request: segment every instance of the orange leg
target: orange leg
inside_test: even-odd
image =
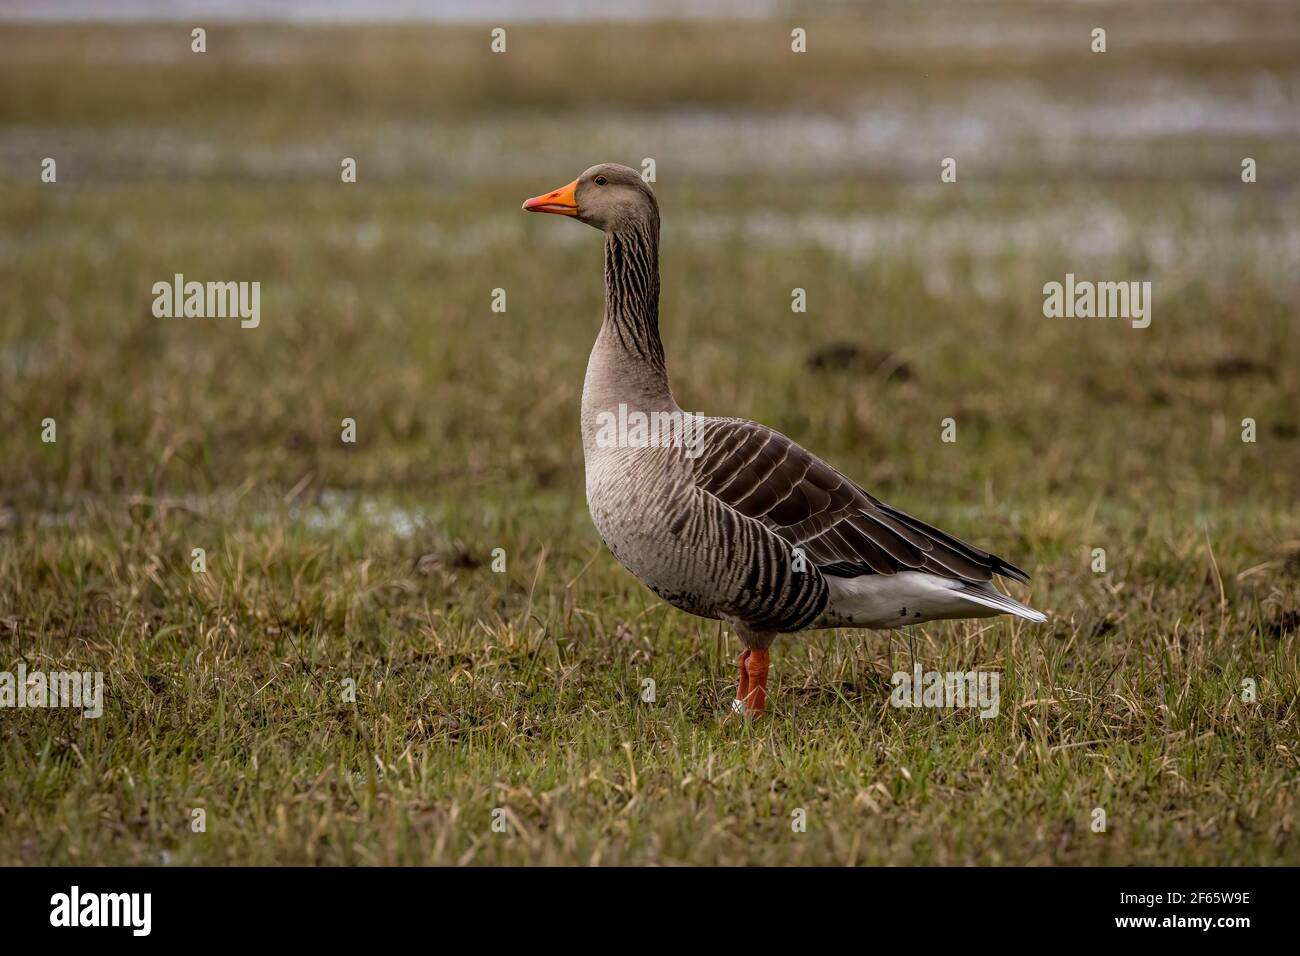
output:
[[[769,653],[766,649],[750,651],[742,666],[747,670],[748,686],[742,699],[745,703],[747,712],[753,716],[761,716],[764,711],[767,695],[767,683],[769,664]]]
[[[750,680],[746,665],[751,653],[750,649],[745,649],[739,656],[739,679],[738,688],[733,710],[744,713],[744,703],[750,691]]]

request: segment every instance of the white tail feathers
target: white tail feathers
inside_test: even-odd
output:
[[[954,588],[966,599],[998,611],[1012,614],[1035,623],[1043,623],[1047,621],[1046,615],[996,590],[989,585],[979,585],[965,582]]]

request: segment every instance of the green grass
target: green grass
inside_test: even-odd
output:
[[[188,32],[162,26],[0,26],[0,289],[0,670],[103,670],[106,712],[94,721],[63,711],[0,711],[0,860],[9,863],[717,863],[1296,864],[1300,721],[1300,391],[1295,338],[1300,134],[1285,118],[1300,87],[1300,34],[1272,5],[1198,5],[1219,27],[1206,35],[1165,23],[1162,12],[991,3],[926,19],[909,4],[861,21],[807,21],[811,53],[792,64],[786,23],[512,26],[510,54],[493,60],[479,28],[214,28],[206,61],[185,54]],[[802,635],[777,642],[769,716],[750,725],[728,715],[739,645],[728,631],[661,605],[605,552],[586,515],[576,407],[601,308],[600,237],[577,224],[519,213],[519,202],[601,161],[656,157],[665,221],[663,331],[678,398],[687,409],[763,420],[812,448],[884,499],[1007,557],[1035,579],[1017,593],[1053,615],[1041,628],[1004,620]],[[1084,278],[1153,280],[1153,326],[1043,319],[1041,286],[1070,270]],[[179,271],[191,278],[261,280],[263,324],[153,318],[149,286]],[[889,707],[891,673],[924,668],[1002,672],[1000,716]],[[1187,96],[1212,116],[1188,131],[1129,118]],[[1111,26],[1108,60],[1077,54],[1073,32],[1099,15]],[[860,350],[846,368],[810,368],[810,356],[837,342]],[[938,158],[960,160],[958,185],[938,184]],[[358,157],[359,183],[338,182],[340,157]],[[36,181],[45,155],[59,158],[58,185]],[[1239,183],[1241,156],[1259,160],[1260,183]],[[790,313],[791,288],[808,289],[809,313]],[[357,420],[358,444],[340,442],[342,418]],[[507,313],[490,311],[492,289],[507,289]],[[40,442],[43,418],[57,420],[58,442]],[[206,549],[208,572],[191,572],[191,549]],[[1257,420],[1258,442],[1239,440],[1244,417]],[[957,443],[939,441],[945,417],[957,420]]]

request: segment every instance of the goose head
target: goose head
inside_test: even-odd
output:
[[[611,232],[642,224],[658,225],[658,206],[654,195],[636,171],[624,165],[606,163],[591,167],[571,183],[547,193],[525,200],[523,210],[569,216],[605,232]]]

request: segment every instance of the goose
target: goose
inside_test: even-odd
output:
[[[688,613],[729,623],[741,640],[738,687],[732,710],[756,718],[766,709],[770,646],[778,635],[837,627],[888,629],[939,619],[972,618],[1009,614],[1040,624],[1046,616],[994,588],[994,576],[1027,583],[1028,575],[1008,562],[886,504],[780,432],[747,419],[697,416],[680,409],[670,387],[658,322],[660,213],[655,195],[635,170],[615,163],[594,165],[569,184],[524,201],[523,210],[569,217],[604,231],[605,312],[587,367],[580,407],[586,494],[591,519],[612,556],[662,600]]]

